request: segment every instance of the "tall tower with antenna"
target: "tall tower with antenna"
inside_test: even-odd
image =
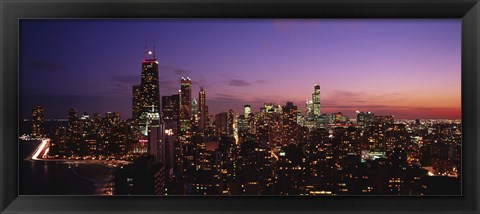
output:
[[[151,128],[161,128],[160,123],[160,97],[159,86],[158,63],[157,58],[156,60],[155,37],[153,40],[153,45],[152,49],[148,49],[147,40],[145,40],[145,47],[144,58],[141,64],[141,79],[139,85],[134,85],[132,89],[132,117],[138,124],[142,142],[148,139],[149,144],[153,141],[160,141],[162,139],[159,139],[153,140],[151,135],[152,131]],[[147,151],[152,154],[158,153],[153,149],[152,145],[145,145],[146,146],[141,146],[140,153],[146,153]],[[158,145],[159,142],[154,143]],[[154,132],[157,133],[158,129]]]

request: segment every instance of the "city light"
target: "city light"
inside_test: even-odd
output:
[[[106,75],[117,88],[101,96],[120,100],[110,103],[88,103],[65,108],[61,119],[45,119],[47,111],[56,111],[62,106],[32,105],[28,107],[28,119],[20,120],[21,126],[29,127],[19,133],[20,145],[25,148],[34,147],[22,161],[31,161],[32,173],[43,172],[42,178],[31,178],[53,183],[55,179],[47,174],[53,172],[65,172],[89,184],[95,195],[307,195],[314,196],[349,195],[459,195],[461,186],[462,124],[461,119],[435,119],[426,115],[417,119],[404,116],[404,110],[414,112],[410,106],[399,106],[390,100],[408,99],[404,93],[375,94],[385,89],[372,87],[368,93],[356,88],[364,85],[387,86],[400,90],[383,79],[375,80],[373,73],[331,78],[315,73],[306,81],[297,81],[295,76],[284,77],[278,71],[232,75],[212,72],[225,67],[212,67],[224,59],[211,59],[211,67],[201,69],[187,63],[185,67],[193,71],[174,67],[166,51],[158,59],[153,38],[153,49],[148,50],[152,41],[145,41],[145,50],[141,44],[138,55],[144,59],[133,60],[138,70],[128,76]],[[77,79],[85,88],[98,83],[92,80]],[[67,69],[59,65],[35,65],[42,68]],[[87,113],[84,106],[99,109],[102,113]],[[255,72],[264,69],[255,62],[250,64]],[[297,70],[288,71],[300,77],[303,67]],[[224,79],[218,82],[210,81],[218,76]],[[36,169],[37,161],[42,163],[43,169]],[[58,170],[49,170],[49,167],[65,167]],[[317,70],[305,60],[311,70]],[[117,103],[128,103],[127,108]],[[328,62],[336,65],[343,61]],[[236,76],[249,77],[238,80]],[[124,65],[119,59],[114,62]],[[197,60],[207,65],[208,61]],[[71,193],[84,191],[75,189]],[[346,80],[355,79],[354,83]]]

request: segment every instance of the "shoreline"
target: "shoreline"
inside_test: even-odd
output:
[[[65,165],[66,170],[74,176],[91,184],[94,190],[91,195],[111,195],[111,191],[110,186],[113,174],[119,167],[130,164],[131,162],[123,160],[95,160],[55,158],[48,158],[48,149],[49,139],[42,139],[44,140],[33,141],[29,141],[38,145],[33,145],[33,150],[23,159],[26,161],[48,163]]]

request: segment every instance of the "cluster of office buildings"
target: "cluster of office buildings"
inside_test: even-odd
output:
[[[192,98],[192,82],[190,78],[181,77],[178,93],[160,97],[158,70],[155,52],[146,51],[142,66],[141,83],[132,87],[132,119],[122,120],[119,113],[109,112],[104,115],[80,115],[72,108],[68,113],[68,125],[50,130],[48,136],[51,140],[49,156],[53,158],[79,157],[128,160],[133,163],[120,167],[111,181],[113,194],[158,195],[355,195],[359,194],[382,195],[423,195],[460,194],[461,166],[461,122],[451,120],[397,120],[392,116],[357,111],[356,118],[349,118],[340,113],[322,114],[320,100],[320,85],[314,84],[311,100],[307,100],[305,113],[290,101],[285,104],[266,103],[256,111],[246,104],[240,113],[230,110],[213,115],[209,114],[206,91],[201,87],[197,99]],[[36,106],[33,110],[33,135],[42,135],[43,108]]]

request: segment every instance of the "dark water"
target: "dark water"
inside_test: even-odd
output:
[[[19,181],[20,179],[19,189],[20,195],[90,195],[95,193],[96,189],[95,183],[84,177],[92,177],[88,175],[77,176],[73,173],[76,167],[81,167],[83,172],[87,171],[89,174],[94,174],[98,171],[106,171],[104,167],[96,165],[72,165],[55,162],[48,162],[25,160],[25,158],[30,157],[32,152],[34,151],[39,142],[35,141],[20,141],[19,146],[20,157],[21,157],[19,164]]]

